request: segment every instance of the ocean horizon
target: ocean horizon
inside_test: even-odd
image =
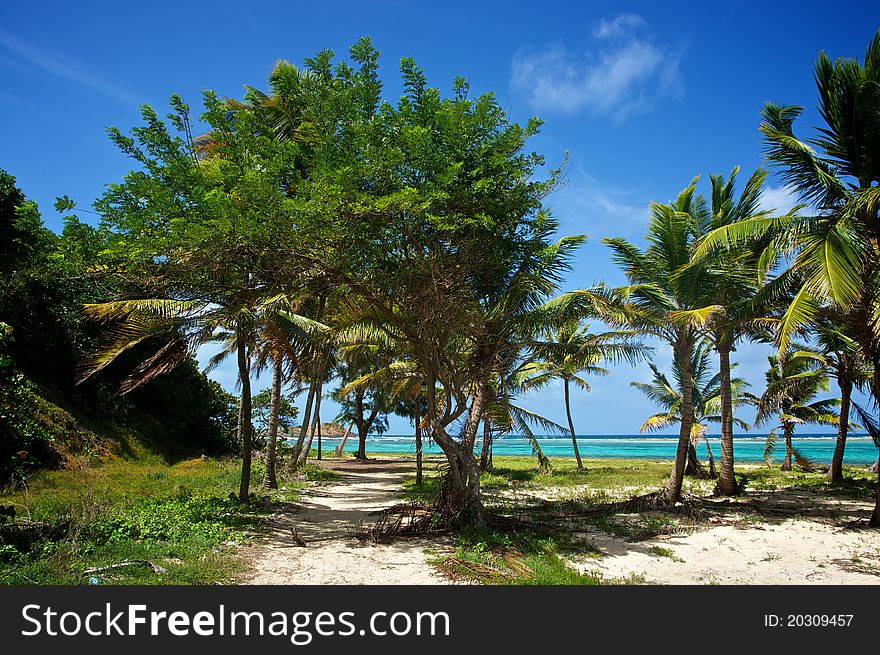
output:
[[[581,457],[590,458],[673,459],[679,435],[666,434],[644,435],[578,435],[577,439]],[[836,444],[836,435],[816,433],[795,436],[792,441],[794,448],[816,464],[829,464]],[[853,465],[870,465],[878,460],[878,449],[871,437],[863,433],[850,435],[847,439],[844,462]],[[413,435],[389,435],[368,435],[366,445],[367,451],[373,453],[400,453],[415,455],[415,440]],[[737,462],[764,462],[763,454],[766,436],[734,435],[734,454]],[[531,443],[521,435],[509,434],[494,438],[493,453],[499,456],[533,456]],[[575,457],[570,437],[562,436],[538,435],[537,440],[546,456]],[[708,439],[714,458],[718,461],[721,455],[720,435],[709,435]],[[772,461],[780,461],[786,452],[781,434],[772,453]],[[440,447],[428,440],[423,440],[423,452],[427,454],[442,454]],[[322,437],[322,449],[334,449],[342,439],[338,437]],[[345,452],[356,452],[358,439],[352,434],[346,443]],[[701,441],[697,446],[698,458],[708,460],[706,444]],[[479,451],[482,442],[478,439],[475,450]]]

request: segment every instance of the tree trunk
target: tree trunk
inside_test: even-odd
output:
[[[252,441],[252,422],[251,389],[249,375],[250,374],[245,338],[239,329],[237,349],[238,370],[241,387],[239,423],[239,434],[242,450],[242,465],[239,495],[240,502],[248,502],[251,471]]]
[[[693,385],[685,383],[682,390],[681,422],[679,440],[673,469],[665,487],[660,493],[658,499],[667,506],[674,506],[680,497],[688,454],[688,449],[691,442],[690,438],[693,421]],[[690,355],[692,345],[689,340],[685,340],[676,346],[676,355],[683,380],[688,381],[692,378]]]
[[[730,344],[722,340],[718,345],[721,400],[721,457],[719,478],[715,488],[715,495],[727,496],[738,495],[740,489],[735,477],[734,466],[733,421],[730,362]]]
[[[875,505],[872,515],[869,521],[869,526],[874,527],[880,527],[880,451],[878,451],[878,457],[877,470],[878,480],[876,492],[877,494]]]
[[[299,455],[298,464],[304,464],[307,462],[314,436],[320,425],[320,411],[323,383],[319,382],[316,390],[314,404],[314,411],[312,423],[308,438],[302,450]]]
[[[570,411],[570,391],[569,387],[570,383],[569,378],[564,378],[564,398],[567,418],[572,439],[574,453],[577,461],[577,466],[578,470],[583,470],[583,466],[579,450],[575,431]]]
[[[312,406],[314,399],[317,384],[313,382],[309,385],[309,390],[305,407],[303,420],[298,438],[292,453],[288,467],[291,471],[296,467],[299,459],[310,424],[312,410]]]
[[[708,436],[704,434],[703,439],[705,443],[707,452],[707,456],[709,464],[709,475],[710,479],[714,479],[717,475],[716,470],[713,453],[708,438]]]
[[[364,399],[362,391],[358,390],[356,393],[356,422],[358,433],[358,448],[354,458],[361,460],[366,460],[365,448],[366,438],[367,435],[365,423],[363,415],[364,410],[363,401]]]
[[[493,438],[489,422],[484,419],[483,424],[483,436],[479,469],[482,473],[491,469],[491,462],[492,440]]]
[[[350,423],[347,428],[341,440],[339,445],[335,448],[334,456],[337,458],[341,457],[343,452],[349,436],[355,424]]]
[[[792,471],[792,429],[790,424],[786,423],[784,426],[784,436],[786,451],[785,457],[781,469],[783,471]]]
[[[481,377],[474,392],[472,402],[461,435],[460,441],[463,447],[472,450],[474,446],[477,432],[483,413],[487,398],[488,381],[486,373]]]
[[[276,456],[279,416],[279,411],[282,381],[282,363],[279,358],[275,363],[273,371],[268,436],[263,484],[264,489],[277,489],[276,470]]]
[[[435,512],[442,523],[449,527],[468,526],[480,528],[485,527],[481,497],[480,474],[472,448],[466,448],[449,436],[445,429],[445,424],[437,417],[436,388],[436,373],[427,365],[427,416],[429,428],[434,439],[446,456],[449,466],[441,482],[440,492],[435,504]]]
[[[685,475],[697,477],[703,477],[704,473],[703,468],[697,457],[695,445],[692,440],[689,442],[687,453],[687,462],[685,470]]]
[[[417,400],[415,411],[415,441],[416,463],[416,485],[421,486],[423,479],[423,467],[422,444],[422,438],[421,433],[419,400]]]
[[[828,481],[832,483],[842,482],[842,468],[849,423],[849,417],[853,384],[845,378],[838,376],[838,383],[841,394],[840,421],[839,419],[838,434],[835,448],[828,474]]]

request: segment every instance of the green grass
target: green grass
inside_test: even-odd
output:
[[[567,565],[559,555],[561,550],[573,548],[570,544],[562,545],[551,536],[534,533],[512,533],[484,530],[457,534],[454,555],[450,558],[441,558],[433,561],[452,575],[473,581],[492,584],[527,585],[600,585],[600,579],[592,575],[579,573]]]
[[[77,470],[43,471],[34,476],[17,492],[0,495],[0,504],[16,506],[16,522],[0,525],[0,584],[85,584],[93,576],[101,584],[205,584],[233,581],[244,567],[235,555],[236,546],[256,531],[270,498],[260,496],[261,466],[255,466],[252,477],[255,502],[244,506],[236,498],[241,463],[235,460],[194,459],[169,466],[156,456],[137,460],[113,459]],[[131,560],[148,560],[167,570],[156,574],[150,566],[141,564],[113,569],[85,576],[85,569]],[[283,483],[285,490],[274,495],[275,500],[294,500],[306,482],[299,480]],[[307,466],[305,479],[327,478],[323,470]]]

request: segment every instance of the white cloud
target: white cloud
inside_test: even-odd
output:
[[[81,67],[68,58],[35,48],[0,30],[0,45],[15,56],[18,61],[12,61],[5,57],[0,62],[21,70],[23,64],[29,65],[57,77],[127,105],[138,105],[136,98],[120,87]]]
[[[579,164],[575,164],[567,175],[567,184],[552,196],[548,203],[561,224],[561,233],[587,232],[591,234],[609,234],[631,237],[640,236],[643,230],[648,210],[649,198],[637,190],[619,188],[595,177],[589,173]]]
[[[593,29],[586,50],[574,51],[561,44],[556,44],[539,51],[521,51],[513,58],[511,84],[514,91],[525,95],[536,110],[553,110],[571,114],[584,110],[599,116],[609,116],[618,122],[635,113],[650,111],[656,101],[662,97],[680,95],[683,88],[679,68],[680,52],[658,44],[647,34],[645,21],[637,15],[625,14],[612,19],[600,21]]]
[[[766,211],[771,211],[775,214],[782,215],[791,210],[794,206],[798,204],[798,199],[797,195],[786,187],[779,187],[765,186],[761,198],[760,209]]]
[[[647,25],[641,16],[634,14],[621,14],[612,19],[601,19],[593,31],[593,35],[598,39],[605,39],[625,36],[630,33]]]

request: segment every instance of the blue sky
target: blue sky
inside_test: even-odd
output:
[[[139,123],[138,104],[147,103],[164,112],[169,94],[178,93],[197,108],[202,88],[239,98],[244,84],[262,87],[275,59],[297,62],[326,46],[342,57],[360,35],[370,35],[380,51],[387,98],[399,93],[398,59],[413,56],[435,86],[448,90],[455,75],[468,77],[473,92],[494,91],[518,122],[538,114],[546,124],[532,145],[554,165],[571,154],[567,186],[549,199],[564,232],[588,234],[565,288],[583,287],[596,281],[623,282],[599,239],[617,235],[640,242],[650,200],[669,201],[698,173],[708,185],[708,175],[741,166],[743,179],[762,163],[757,113],[765,100],[802,105],[808,109],[798,125],[802,134],[818,123],[811,69],[817,53],[860,57],[880,22],[880,4],[871,2],[799,2],[485,2],[416,3],[403,0],[365,0],[322,3],[215,0],[211,2],[89,3],[2,3],[0,13],[0,166],[15,175],[21,188],[41,206],[47,226],[58,230],[61,220],[51,207],[55,197],[67,193],[84,208],[132,166],[105,138],[111,124],[125,130]],[[648,380],[648,367],[616,367],[612,377],[593,380],[593,393],[575,395],[572,412],[579,434],[633,433],[655,408],[628,386],[631,380]],[[747,344],[738,349],[739,373],[760,391],[768,350]],[[528,407],[564,424],[561,387],[527,397]],[[765,204],[785,209],[795,202],[776,177],[771,177]],[[230,365],[211,374],[231,389],[235,375]],[[391,432],[408,432],[406,420],[392,418]],[[655,361],[668,370],[670,353],[658,349]],[[336,411],[325,402],[327,419]]]

